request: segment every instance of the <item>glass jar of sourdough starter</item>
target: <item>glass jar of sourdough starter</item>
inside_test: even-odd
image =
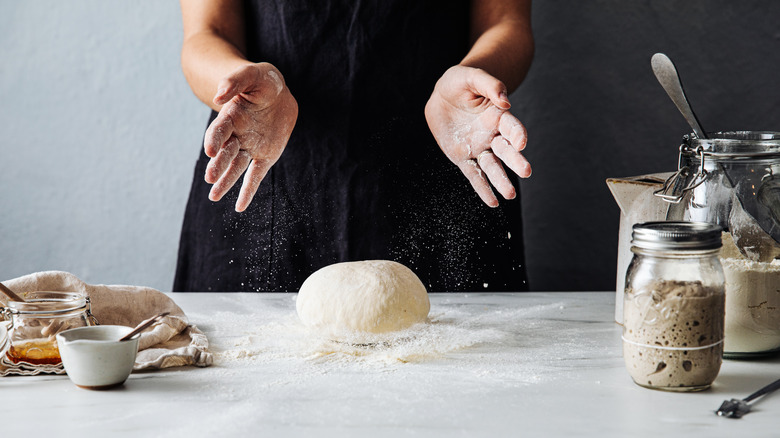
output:
[[[60,365],[61,361],[55,335],[62,331],[73,328],[98,324],[92,313],[89,298],[84,294],[68,292],[46,292],[42,291],[23,294],[24,302],[10,301],[0,309],[6,320],[10,321],[8,332],[8,344],[5,359],[13,363],[23,362],[34,365]]]
[[[641,386],[671,391],[695,391],[709,388],[717,375],[721,366],[723,350],[725,297],[724,275],[718,256],[721,245],[721,227],[713,224],[696,222],[648,222],[634,225],[632,237],[632,259],[627,270],[624,297],[623,355],[628,372],[634,381]]]

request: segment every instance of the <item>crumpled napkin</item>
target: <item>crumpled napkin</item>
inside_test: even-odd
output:
[[[159,291],[148,287],[123,285],[88,285],[71,273],[59,271],[44,271],[2,282],[9,288],[20,295],[34,291],[47,291],[80,292],[90,297],[92,313],[101,325],[121,325],[133,327],[145,320],[161,312],[171,313],[139,336],[139,349],[133,370],[155,369],[191,365],[202,367],[209,366],[213,363],[213,356],[208,350],[208,339],[196,326],[190,324],[187,317],[171,298]],[[62,366],[32,366],[28,364],[13,364],[9,361],[3,359],[0,363],[0,375],[17,374],[62,373]],[[0,293],[0,303],[5,306],[6,298]]]

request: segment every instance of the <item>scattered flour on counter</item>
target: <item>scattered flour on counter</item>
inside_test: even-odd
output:
[[[592,361],[594,350],[601,348],[598,341],[582,335],[581,322],[550,318],[565,311],[563,303],[558,302],[524,307],[483,306],[450,304],[446,306],[433,305],[428,322],[379,338],[372,344],[353,344],[325,339],[310,331],[299,321],[294,309],[270,306],[255,308],[251,314],[222,313],[189,316],[192,321],[209,321],[206,331],[219,373],[231,373],[237,367],[280,370],[266,381],[267,386],[297,384],[324,374],[337,373],[359,373],[363,378],[382,379],[382,374],[400,372],[408,367],[456,371],[508,384],[527,384],[554,377],[558,369],[575,363],[580,369]],[[620,356],[616,349],[597,353],[598,361]],[[604,332],[613,331],[613,324],[604,324]],[[558,348],[551,350],[546,348],[552,341]]]
[[[214,296],[216,310],[188,311],[189,321],[204,330],[215,358],[213,367],[161,371],[179,379],[171,379],[165,402],[194,407],[191,417],[168,430],[171,436],[219,434],[212,424],[260,425],[294,425],[311,431],[315,425],[339,424],[345,430],[376,429],[376,425],[404,425],[420,421],[420,409],[452,426],[450,431],[468,423],[461,409],[449,410],[453,403],[468,410],[502,399],[509,394],[532,397],[538,391],[533,385],[561,380],[561,391],[571,383],[591,381],[606,368],[612,368],[619,380],[624,378],[619,331],[611,318],[590,317],[591,297],[563,298],[558,302],[531,293],[519,300],[497,294],[459,294],[448,297],[432,295],[430,320],[373,346],[359,346],[332,342],[307,331],[295,313],[295,296],[278,294],[261,299],[251,294]],[[608,316],[615,305],[606,301],[599,312]],[[146,410],[165,409],[162,402]],[[225,420],[214,423],[214,415]],[[390,433],[406,429],[384,429]]]
[[[455,323],[450,315],[433,314],[429,322],[415,325],[408,329],[368,339],[363,335],[358,342],[336,341],[323,337],[303,326],[294,312],[279,316],[273,321],[258,325],[258,321],[268,319],[262,315],[246,315],[236,319],[234,315],[215,315],[220,319],[231,319],[233,324],[244,329],[245,335],[231,340],[224,344],[216,337],[213,343],[216,363],[269,362],[289,359],[371,366],[396,363],[419,362],[440,358],[447,353],[490,342],[499,342],[504,335],[495,329],[477,328],[467,321]]]

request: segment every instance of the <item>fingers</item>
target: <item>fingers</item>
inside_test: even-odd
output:
[[[522,151],[525,147],[527,143],[527,132],[523,124],[509,112],[505,111],[500,117],[498,126],[499,132],[504,138],[508,140],[515,150]]]
[[[234,131],[234,127],[231,119],[226,114],[226,112],[221,112],[208,128],[204,136],[204,150],[207,156],[214,158],[222,147],[231,137]]]
[[[209,195],[209,199],[216,202],[220,200],[236,182],[244,171],[249,165],[251,158],[248,152],[241,150],[237,154],[233,159],[225,172],[213,186]]]
[[[238,149],[238,141],[234,138],[227,143],[231,150],[235,147],[235,152],[229,161],[224,161],[224,165],[228,167],[226,172],[219,171],[221,176],[210,192],[209,199],[216,202],[220,200],[235,184],[242,173],[246,170],[236,207],[236,212],[243,212],[249,206],[261,183],[274,163],[270,160],[252,159],[250,155],[245,151]],[[210,174],[210,169],[222,166],[222,161],[227,159],[230,153],[227,146],[216,159],[212,159],[207,168],[207,179]]]
[[[497,107],[504,110],[507,110],[512,106],[508,98],[506,86],[499,80],[481,69],[471,69],[468,83],[474,93],[487,98]]]
[[[240,143],[236,137],[232,137],[225,143],[224,147],[220,148],[215,157],[210,160],[205,172],[205,181],[210,184],[215,183],[219,178],[222,175],[239,152],[240,148]]]
[[[274,163],[269,160],[258,160],[256,159],[251,162],[244,177],[242,187],[236,205],[236,212],[243,212],[251,202],[260,184]]]
[[[498,207],[498,201],[482,171],[474,160],[469,159],[461,162],[457,165],[469,181],[475,191],[486,205],[493,208]]]
[[[514,173],[523,178],[528,178],[531,174],[531,166],[522,154],[515,149],[503,136],[496,136],[491,143],[491,148],[496,157],[497,157],[509,167]]]
[[[505,199],[514,199],[516,195],[515,189],[508,177],[501,163],[494,153],[489,150],[486,150],[478,155],[476,161],[479,166],[487,176],[490,182]]]

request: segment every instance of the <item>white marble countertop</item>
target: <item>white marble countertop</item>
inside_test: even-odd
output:
[[[5,436],[274,436],[357,436],[386,437],[411,436],[655,437],[662,436],[751,437],[777,436],[780,392],[760,400],[746,417],[738,420],[718,417],[713,412],[724,399],[743,397],[780,376],[780,358],[748,361],[725,361],[712,389],[699,393],[669,393],[641,388],[633,383],[623,367],[619,326],[613,322],[615,292],[592,293],[432,294],[431,322],[415,336],[378,349],[335,344],[315,337],[300,326],[294,308],[295,294],[170,294],[210,339],[216,365],[206,368],[183,368],[133,374],[121,389],[99,392],[77,388],[64,376],[0,377],[0,392],[4,401],[0,418]]]

